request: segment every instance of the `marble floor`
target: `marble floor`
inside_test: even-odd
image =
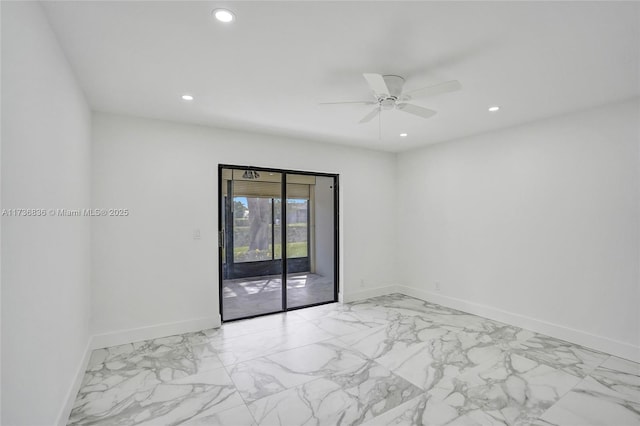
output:
[[[68,425],[285,425],[502,425],[625,426],[640,425],[640,364],[504,324],[398,294],[350,304],[332,304],[227,324],[219,328],[97,350],[92,355]]]
[[[223,280],[223,317],[225,321],[267,313],[282,311],[282,275],[277,275]],[[305,306],[334,300],[334,283],[333,278],[312,273],[311,272],[287,274],[287,304],[289,308]]]

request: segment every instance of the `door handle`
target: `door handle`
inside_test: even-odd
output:
[[[218,238],[219,247],[222,248],[226,247],[225,246],[225,232],[223,231],[219,231]]]

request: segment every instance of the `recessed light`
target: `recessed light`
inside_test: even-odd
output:
[[[186,94],[181,96],[182,100],[189,101],[195,100],[193,99],[195,98],[191,95]]]
[[[500,108],[500,107],[496,105],[497,106],[492,106],[488,108],[488,111],[491,112],[497,112]]]
[[[398,136],[402,137],[406,137],[409,135],[406,133],[400,133],[400,135]]]
[[[235,15],[230,11],[226,9],[218,8],[220,9],[214,9],[212,12],[213,16],[219,21],[224,23],[228,23],[234,21],[235,19]]]

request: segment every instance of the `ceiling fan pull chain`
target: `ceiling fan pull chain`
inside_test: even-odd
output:
[[[381,120],[382,120],[381,107],[379,107],[379,115],[378,113],[379,119],[379,140],[381,140],[381,129],[382,125]]]

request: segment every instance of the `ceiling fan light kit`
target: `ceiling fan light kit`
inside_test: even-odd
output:
[[[252,180],[260,178],[260,175],[258,171],[248,169],[243,173],[242,178]]]

